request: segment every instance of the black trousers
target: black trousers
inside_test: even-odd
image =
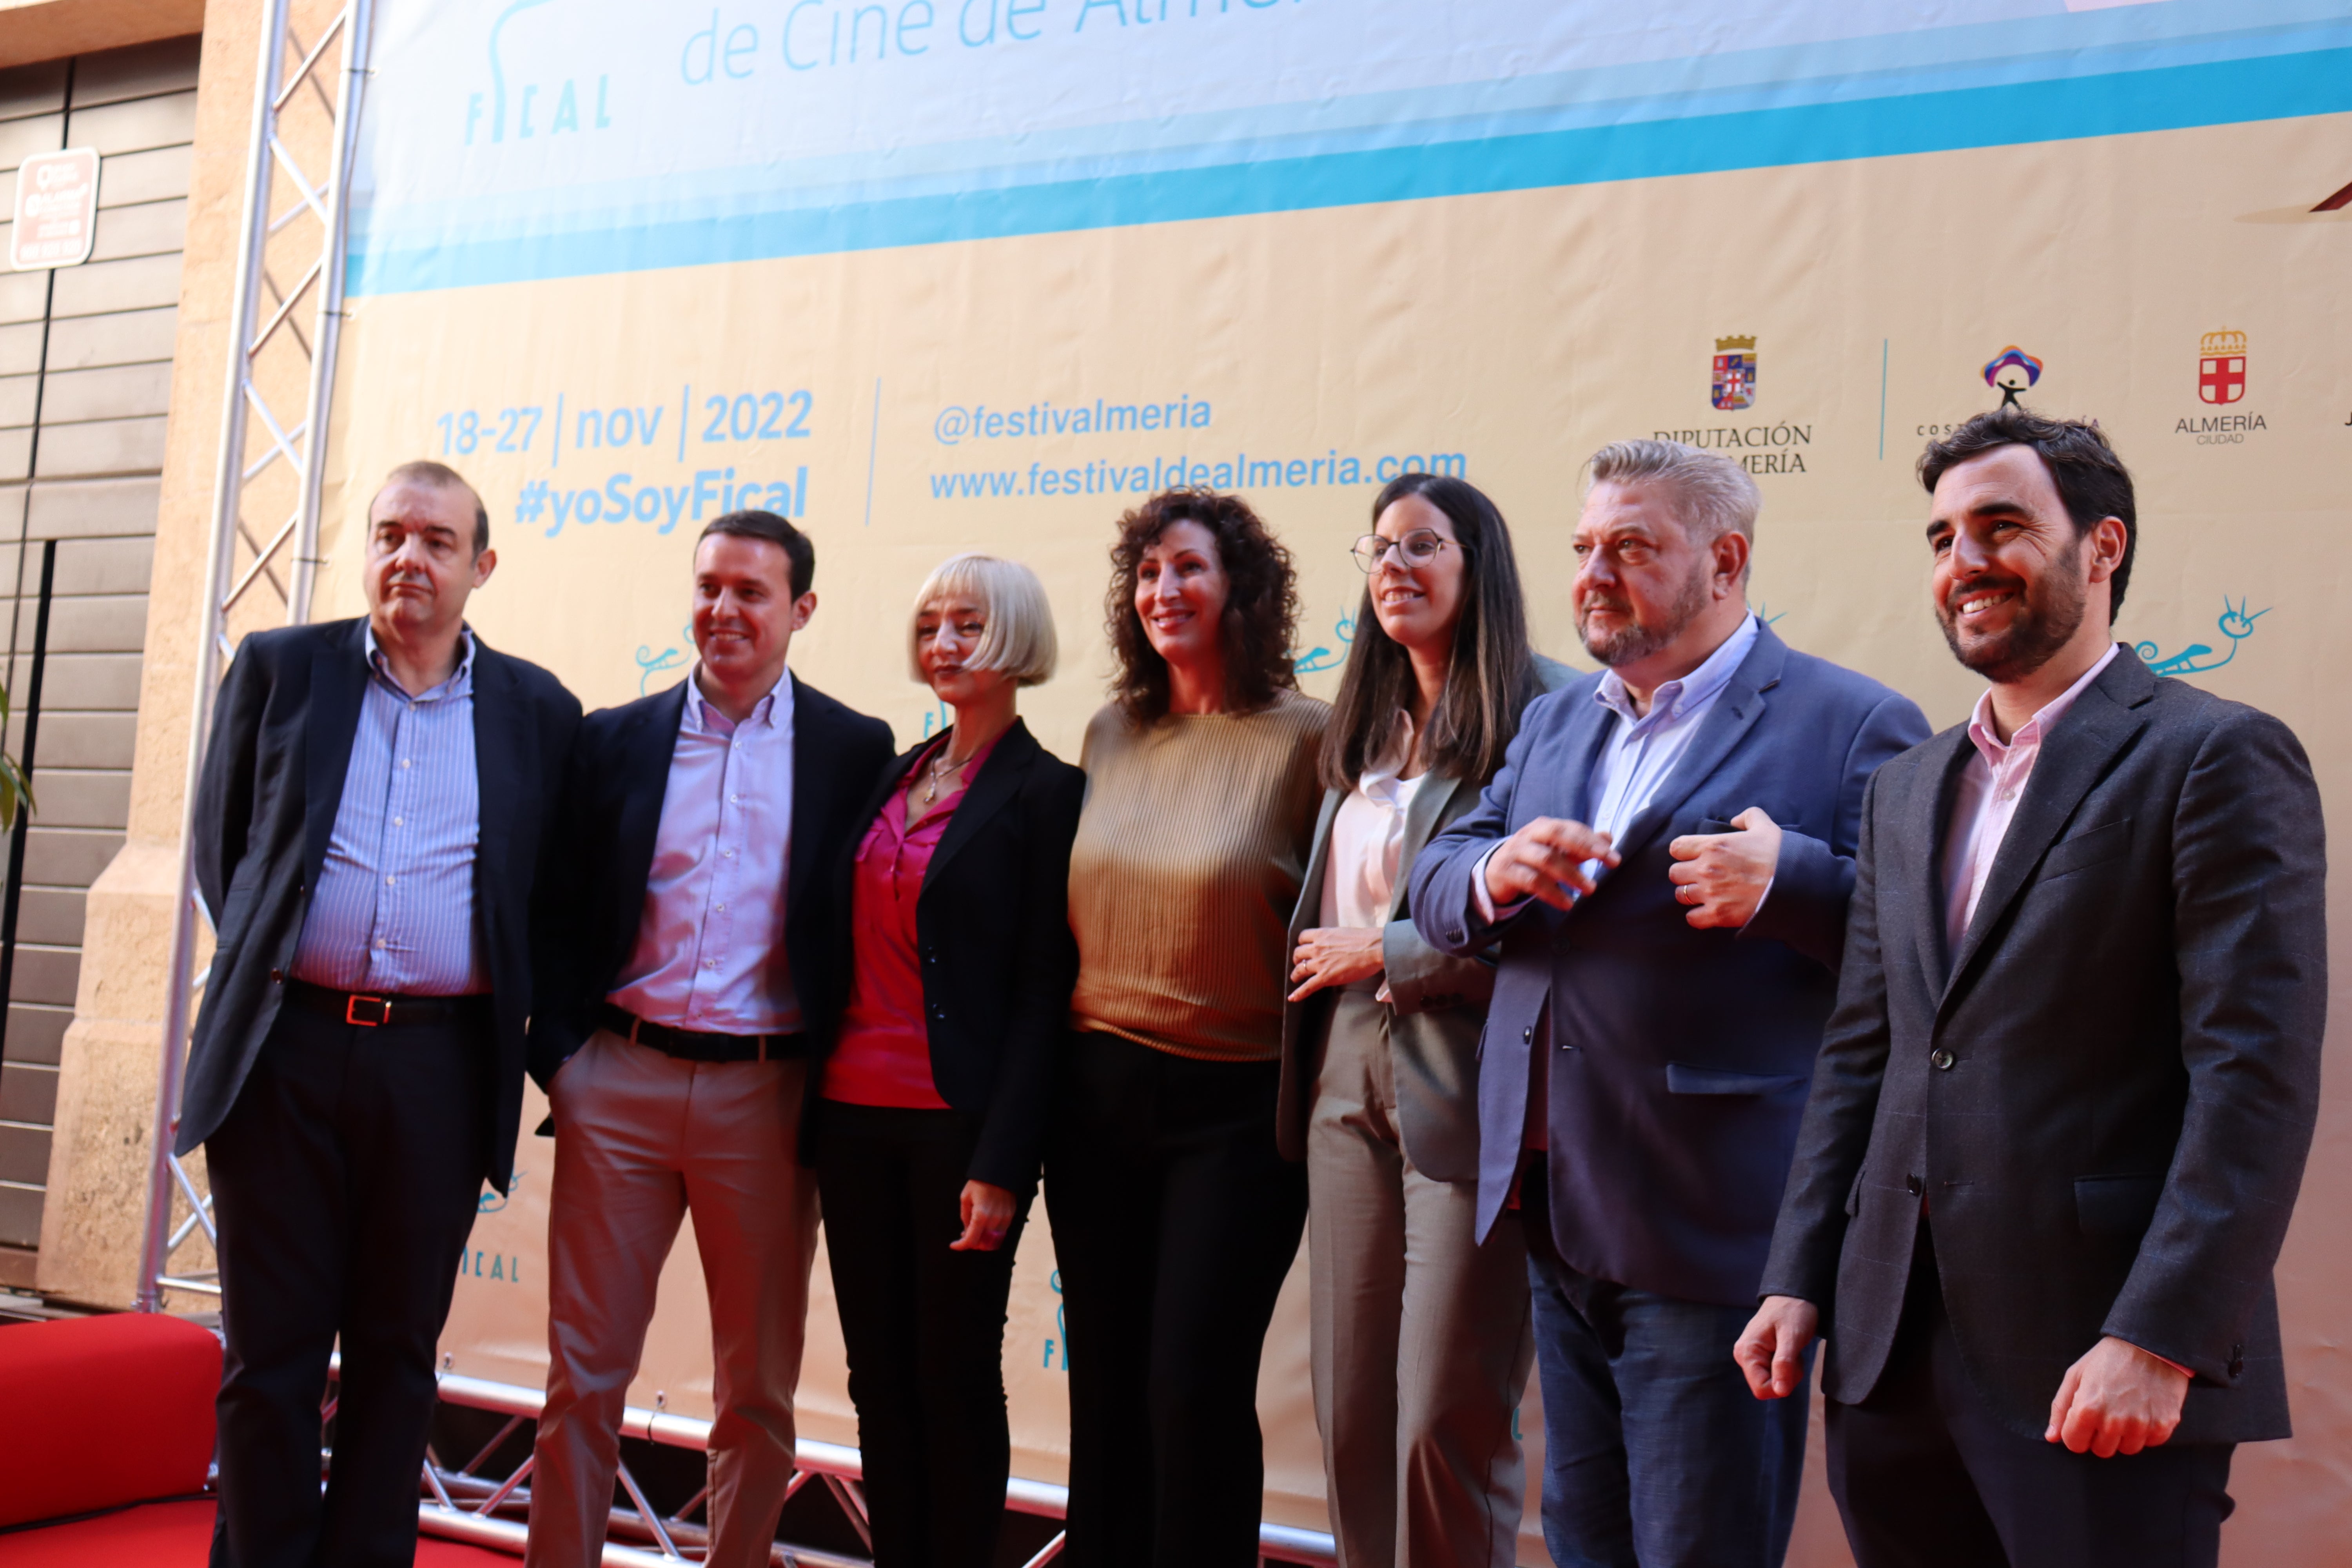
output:
[[[2235,1506],[2226,1491],[2233,1445],[2168,1445],[2102,1459],[2018,1433],[2000,1422],[1969,1383],[1945,1308],[1928,1227],[1921,1223],[1901,1324],[1888,1366],[1868,1399],[1857,1405],[1826,1404],[1827,1472],[1859,1568],[2214,1568],[2221,1525]]]
[[[341,1024],[289,1006],[281,1010],[227,1119],[205,1146],[218,1233],[226,1358],[217,1404],[221,1500],[211,1559],[214,1568],[407,1568],[415,1557],[421,1468],[435,1397],[436,1347],[483,1184],[492,1040],[486,1008],[480,1024],[373,1028]],[[331,1481],[320,1487],[320,1414],[331,1353],[340,1337],[342,1359]]]
[[[1273,1132],[1278,1064],[1189,1060],[1104,1034],[1082,1034],[1066,1045],[1045,1169],[1045,1191],[1066,1311],[1069,1363],[1071,1447],[1068,1542],[1063,1562],[1078,1568],[1255,1568],[1264,1460],[1255,1401],[1261,1352],[1276,1298],[1299,1249],[1307,1204],[1305,1168],[1280,1158]]]
[[[880,1108],[829,1102],[823,1107],[816,1145],[818,1184],[858,1430],[876,1568],[988,1568],[994,1560],[1009,1473],[1009,1432],[1001,1358],[1013,1265],[1034,1189],[1015,1193],[1015,1218],[1002,1245],[992,1252],[950,1250],[961,1231],[959,1203],[979,1132],[978,1121],[952,1110]]]

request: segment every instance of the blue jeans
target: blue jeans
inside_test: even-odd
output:
[[[1780,1568],[1789,1544],[1801,1478],[1812,1352],[1806,1352],[1804,1384],[1790,1398],[1767,1403],[1755,1399],[1731,1356],[1753,1309],[1682,1300],[1589,1276],[1564,1263],[1554,1249],[1539,1181],[1530,1179],[1525,1216],[1538,1370],[1545,1418],[1543,1531],[1556,1568]]]

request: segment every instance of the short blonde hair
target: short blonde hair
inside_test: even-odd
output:
[[[1024,563],[978,552],[963,552],[949,558],[929,574],[916,595],[908,623],[908,642],[909,676],[919,684],[926,683],[919,658],[919,626],[922,613],[950,596],[968,595],[980,604],[986,621],[977,650],[967,662],[968,668],[1003,671],[1020,687],[1038,685],[1052,678],[1057,663],[1057,639],[1048,598],[1035,573]]]

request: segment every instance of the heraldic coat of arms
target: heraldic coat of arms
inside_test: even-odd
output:
[[[2242,331],[2222,331],[2203,334],[2200,340],[2198,390],[2200,401],[2210,405],[2229,405],[2244,397],[2247,382],[2247,335]]]
[[[1717,409],[1728,411],[1747,409],[1754,403],[1757,372],[1756,339],[1753,335],[1717,338],[1712,376],[1712,405]]]

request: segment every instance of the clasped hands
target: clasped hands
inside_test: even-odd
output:
[[[1733,818],[1734,832],[1681,836],[1668,847],[1675,862],[1667,872],[1689,924],[1697,928],[1742,928],[1752,919],[1772,880],[1780,854],[1781,831],[1766,811],[1752,806]],[[1543,816],[1531,821],[1503,841],[1485,862],[1486,890],[1497,909],[1531,898],[1562,910],[1595,887],[1591,865],[1612,868],[1621,863],[1608,835],[1581,823]]]
[[[2106,1335],[2067,1370],[2052,1405],[2043,1440],[2103,1458],[2133,1454],[2166,1443],[2179,1426],[2190,1378],[2168,1363],[2121,1339]],[[1794,1393],[1801,1380],[1801,1354],[1819,1331],[1819,1311],[1813,1303],[1790,1296],[1768,1296],[1735,1345],[1734,1355],[1757,1399],[1779,1399]]]

